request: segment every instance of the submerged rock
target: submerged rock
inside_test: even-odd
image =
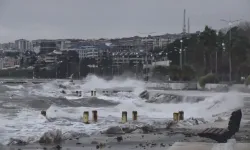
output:
[[[13,145],[18,145],[18,146],[30,144],[28,142],[18,139],[11,138],[9,143],[7,144],[8,146]]]

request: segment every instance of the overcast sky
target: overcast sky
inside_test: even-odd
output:
[[[226,26],[226,23],[220,21],[221,18],[234,20],[237,19],[241,19],[250,21],[250,0],[0,0],[0,42],[4,42],[13,41],[20,38],[24,38],[28,40],[46,38],[50,39],[63,38],[109,38],[129,36],[142,35],[137,32],[145,33],[152,32],[156,32],[156,34],[169,33],[179,33],[182,31],[183,21],[183,10],[186,9],[187,13],[187,17],[190,17],[191,32],[204,29],[205,24],[217,29]]]

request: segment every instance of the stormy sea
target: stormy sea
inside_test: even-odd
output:
[[[249,95],[234,91],[226,92],[192,91],[183,91],[148,89],[150,83],[128,78],[115,78],[109,81],[93,76],[89,76],[81,80],[71,82],[68,80],[53,80],[47,83],[35,84],[30,83],[22,84],[0,84],[0,143],[4,145],[8,144],[11,139],[20,139],[29,143],[37,142],[46,131],[59,129],[61,131],[65,139],[77,135],[87,136],[92,135],[96,135],[112,126],[116,126],[121,125],[121,117],[122,111],[127,111],[128,115],[128,125],[138,126],[142,124],[160,125],[170,120],[173,120],[173,112],[184,111],[185,115],[184,121],[180,123],[180,126],[191,126],[197,122],[202,123],[211,122],[217,119],[218,117],[227,119],[230,115],[231,111],[243,106],[244,95]],[[89,111],[91,121],[91,112],[96,109],[98,113],[98,119],[97,123],[83,124],[83,111]],[[113,89],[126,88],[131,88],[131,92],[120,91],[109,94],[101,92],[101,89]],[[144,99],[138,95],[145,90],[149,91],[149,99]],[[132,122],[132,111],[138,111],[138,122]],[[91,96],[91,91],[98,89],[96,96]],[[41,115],[41,110],[45,110],[47,114],[47,118]],[[81,95],[75,93],[81,90]],[[194,122],[191,118],[198,118]]]

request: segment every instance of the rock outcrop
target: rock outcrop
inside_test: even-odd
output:
[[[46,144],[57,144],[62,142],[62,131],[60,130],[50,130],[52,131],[45,132],[41,138],[39,139],[39,143]]]

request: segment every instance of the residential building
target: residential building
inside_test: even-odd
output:
[[[148,65],[148,66],[144,64],[143,68],[153,68],[157,66],[163,66],[167,67],[170,66],[171,61],[166,58],[168,57],[165,57],[160,60],[155,61],[157,60],[153,61],[152,62],[152,63]]]
[[[56,45],[56,41],[52,40],[36,40],[32,41],[32,43],[34,48],[34,52],[38,54],[38,53],[41,54],[46,54],[52,52],[57,49]]]
[[[0,49],[7,50],[11,50],[15,49],[15,43],[10,42],[8,43],[2,43]]]
[[[28,50],[31,50],[30,43],[28,40],[22,39],[17,40],[15,41],[15,45],[16,49],[20,51],[20,52],[24,52]]]
[[[11,57],[3,57],[5,58],[0,58],[0,69],[5,69],[10,68],[19,67],[20,63],[19,59],[18,59]]]
[[[83,46],[79,47],[75,47],[67,49],[63,49],[67,51],[72,50],[77,51],[78,55],[79,55],[79,59],[88,58],[98,58],[99,54],[100,56],[101,54],[103,51],[103,50],[96,46]]]
[[[156,39],[150,38],[144,38],[146,39],[142,39],[142,42],[144,47],[146,51],[153,50],[156,46]]]
[[[66,49],[72,46],[72,42],[70,40],[66,40],[62,39],[63,40],[56,40],[56,45],[59,50],[61,50]]]
[[[44,62],[47,63],[55,63],[57,60],[57,55],[54,53],[49,53],[45,55],[44,58]]]
[[[165,47],[171,42],[169,38],[168,39],[160,38],[156,38],[154,45],[154,49],[155,47],[164,48]]]
[[[125,52],[116,52],[112,53],[113,61],[113,66],[117,66],[125,64],[137,64],[141,63],[142,64],[147,64],[145,63],[151,64],[151,63],[153,59],[153,58],[150,53],[147,58],[149,59],[146,59],[146,53],[141,51],[139,52],[129,52],[123,51]]]

